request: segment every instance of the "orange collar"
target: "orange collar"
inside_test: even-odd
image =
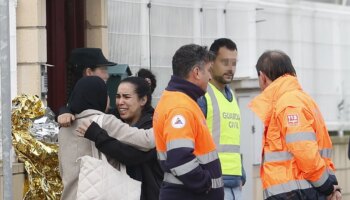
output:
[[[296,77],[289,75],[285,75],[278,78],[269,85],[261,94],[257,96],[250,102],[249,107],[253,110],[251,111],[255,112],[264,123],[266,125],[268,125],[270,121],[276,102],[281,96],[287,92],[294,90],[302,90],[300,85]]]

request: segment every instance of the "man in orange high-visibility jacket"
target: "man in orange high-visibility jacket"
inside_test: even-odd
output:
[[[323,119],[318,107],[313,99],[303,91],[296,77],[296,73],[289,56],[280,51],[267,51],[259,57],[256,67],[259,78],[259,84],[263,92],[253,100],[250,105],[251,109],[261,118],[265,126],[263,138],[263,153],[261,169],[260,173],[264,191],[264,199],[273,200],[281,199],[296,200],[320,200],[331,199],[337,200],[341,199],[340,187],[334,174],[335,167],[331,160],[332,144]]]
[[[196,101],[199,97],[204,95],[209,81],[211,77],[210,70],[214,57],[205,47],[193,44],[183,46],[176,51],[172,61],[173,75],[161,97],[154,113],[153,120],[153,125],[158,156],[162,168],[164,172],[164,180],[160,190],[160,200],[224,200],[223,182],[220,163],[214,142],[206,124],[206,120]]]

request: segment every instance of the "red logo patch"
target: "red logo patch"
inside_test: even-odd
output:
[[[299,118],[297,114],[290,114],[292,115],[287,115],[287,121],[289,126],[295,126],[299,124]]]

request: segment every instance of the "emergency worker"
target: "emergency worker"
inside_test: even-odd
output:
[[[210,72],[213,56],[205,47],[193,44],[183,46],[178,49],[173,57],[172,63],[173,75],[161,97],[155,111],[153,118],[153,126],[155,135],[157,152],[164,174],[164,179],[160,191],[160,200],[223,200],[224,196],[220,163],[213,139],[207,126],[205,118],[196,101],[199,97],[204,95],[206,91],[208,83],[211,77]]]
[[[320,200],[331,199],[337,200],[341,199],[340,187],[338,185],[337,179],[334,173],[335,167],[331,159],[332,151],[332,144],[326,126],[316,102],[307,94],[303,91],[296,77],[296,72],[288,55],[280,51],[274,50],[263,53],[257,61],[256,68],[262,93],[255,98],[250,105],[251,109],[258,115],[263,122],[265,127],[263,136],[262,163],[260,174],[264,191],[264,199],[273,200],[277,199],[300,200]]]
[[[221,38],[214,41],[209,50],[216,55],[212,68],[211,73],[212,78],[208,84],[207,93],[197,101],[203,112],[206,117],[208,126],[211,132],[217,148],[219,155],[223,177],[224,185],[225,200],[241,200],[242,187],[245,182],[245,174],[242,163],[240,151],[240,132],[241,122],[240,111],[233,92],[229,86],[233,79],[236,68],[237,60],[237,46],[233,41],[227,38]]]

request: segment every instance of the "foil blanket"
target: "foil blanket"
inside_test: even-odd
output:
[[[21,95],[12,100],[12,114],[11,118],[12,122],[12,127],[13,145],[19,161],[23,162],[27,173],[26,181],[24,190],[24,200],[56,200],[60,198],[63,187],[62,181],[59,173],[57,136],[58,132],[58,126],[53,117],[49,109],[45,108],[41,100],[37,96]]]

